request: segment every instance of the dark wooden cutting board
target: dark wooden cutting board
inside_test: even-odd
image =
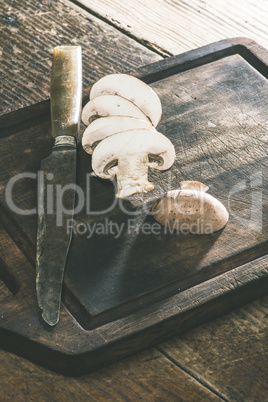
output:
[[[49,102],[44,102],[5,116],[1,120],[1,245],[0,276],[5,296],[0,298],[0,346],[62,373],[76,375],[102,366],[232,309],[267,292],[267,162],[268,52],[247,38],[224,41],[146,66],[133,74],[150,84],[159,95],[163,106],[163,116],[158,130],[170,138],[176,149],[176,162],[170,171],[162,173],[150,172],[150,179],[156,183],[156,189],[145,196],[121,202],[115,200],[113,183],[91,176],[91,159],[78,144],[77,183],[82,189],[87,201],[76,215],[73,237],[66,267],[62,311],[59,324],[53,328],[48,327],[41,319],[35,296],[35,246],[37,217],[35,213],[21,215],[13,211],[7,195],[11,177],[28,171],[28,178],[18,178],[12,189],[12,200],[17,207],[24,211],[34,209],[37,202],[37,181],[35,176],[40,168],[40,161],[50,153],[52,145],[49,118]],[[142,217],[142,222],[133,214],[141,204],[157,197],[158,192],[176,188],[181,180],[194,180],[202,182],[210,187],[209,193],[220,199],[230,212],[230,219],[225,229],[214,234],[201,236],[166,233],[156,225],[151,215]],[[139,220],[140,230],[133,228]],[[118,228],[123,231],[118,237]]]

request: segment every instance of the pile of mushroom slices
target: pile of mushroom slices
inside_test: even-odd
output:
[[[90,99],[83,109],[82,114],[82,121],[87,127],[82,138],[82,145],[86,152],[92,155],[92,167],[95,174],[104,179],[111,179],[117,174],[118,198],[123,198],[152,190],[155,184],[148,182],[148,167],[160,170],[168,170],[173,164],[176,156],[174,147],[170,140],[156,130],[162,114],[162,108],[160,100],[156,93],[144,82],[132,76],[124,74],[111,74],[102,78],[93,85],[90,92]],[[207,193],[208,187],[200,182],[192,181],[182,181],[178,190],[169,191],[160,199],[155,202],[152,209],[155,218],[160,224],[184,233],[203,234],[209,234],[220,230],[226,225],[229,218],[229,213],[221,202]]]
[[[175,161],[175,148],[169,139],[155,129],[161,119],[162,111],[161,102],[157,94],[144,82],[132,76],[125,74],[112,74],[103,77],[92,86],[90,93],[90,100],[82,110],[82,121],[87,127],[82,138],[82,145],[86,152],[92,155],[92,167],[95,174],[104,179],[110,179],[117,175],[117,183],[118,191],[115,197],[124,198],[138,193],[147,192],[154,188],[154,184],[148,181],[148,167],[160,170],[168,170]]]

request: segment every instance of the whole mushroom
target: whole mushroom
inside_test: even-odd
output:
[[[180,189],[167,192],[163,198],[156,201],[152,208],[154,214],[154,218],[161,224],[169,227],[184,233],[201,234],[209,234],[220,230],[227,224],[229,217],[228,212],[222,203],[211,195],[206,193],[209,188],[200,182],[186,181],[180,182]]]
[[[134,129],[115,134],[102,140],[95,148],[92,157],[92,167],[96,175],[102,178],[107,179],[114,177],[117,173],[118,193],[115,195],[119,198],[127,197],[137,193],[150,191],[154,188],[154,184],[149,182],[147,178],[149,166],[155,169],[162,170],[170,169],[175,159],[175,152],[174,147],[170,140],[162,134],[158,132],[144,129]]]

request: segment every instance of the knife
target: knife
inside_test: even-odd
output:
[[[50,93],[51,128],[54,144],[51,154],[41,162],[41,169],[38,176],[38,219],[36,265],[36,287],[38,304],[42,311],[42,317],[49,325],[53,326],[59,321],[62,287],[65,265],[72,234],[67,228],[68,220],[73,218],[75,200],[76,164],[76,136],[79,129],[82,95],[82,63],[81,46],[59,46],[54,48],[53,54]]]

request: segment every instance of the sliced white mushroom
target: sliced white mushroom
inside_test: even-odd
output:
[[[161,199],[154,204],[152,210],[154,214],[154,218],[162,225],[179,231],[183,233],[202,234],[210,234],[223,228],[226,224],[229,218],[228,212],[222,203],[211,195],[206,193],[208,187],[201,183],[200,182],[180,182],[181,189],[170,191]]]
[[[107,179],[114,177],[117,173],[118,192],[116,196],[120,199],[137,193],[150,191],[154,188],[154,184],[149,182],[147,177],[148,173],[148,166],[161,170],[169,169],[172,165],[175,159],[175,151],[173,146],[169,139],[159,132],[143,129],[138,130],[131,130],[118,133],[106,138],[97,145],[93,152],[92,159],[92,167],[96,175],[102,178]],[[148,155],[150,155],[151,163]]]
[[[90,94],[90,100],[94,99],[104,94],[119,95],[129,100],[140,108],[150,120],[155,127],[156,127],[161,118],[162,110],[161,102],[158,96],[151,87],[135,77],[125,74],[111,74],[103,77],[92,86]]]
[[[136,105],[130,101],[120,96],[116,95],[104,95],[96,98],[88,102],[84,107],[82,111],[82,120],[85,125],[90,125],[92,118],[107,116],[128,116],[142,119],[150,123],[150,121],[146,115]]]
[[[183,190],[191,190],[205,192],[210,188],[204,184],[200,182],[194,181],[182,181],[178,184],[180,184],[180,189]]]
[[[82,141],[82,145],[87,153],[92,154],[94,148],[97,144],[99,142],[105,138],[118,133],[129,130],[136,129],[146,129],[156,131],[152,124],[147,121],[140,119],[132,117],[126,116],[111,116],[99,118],[93,121],[86,129],[83,134]]]

